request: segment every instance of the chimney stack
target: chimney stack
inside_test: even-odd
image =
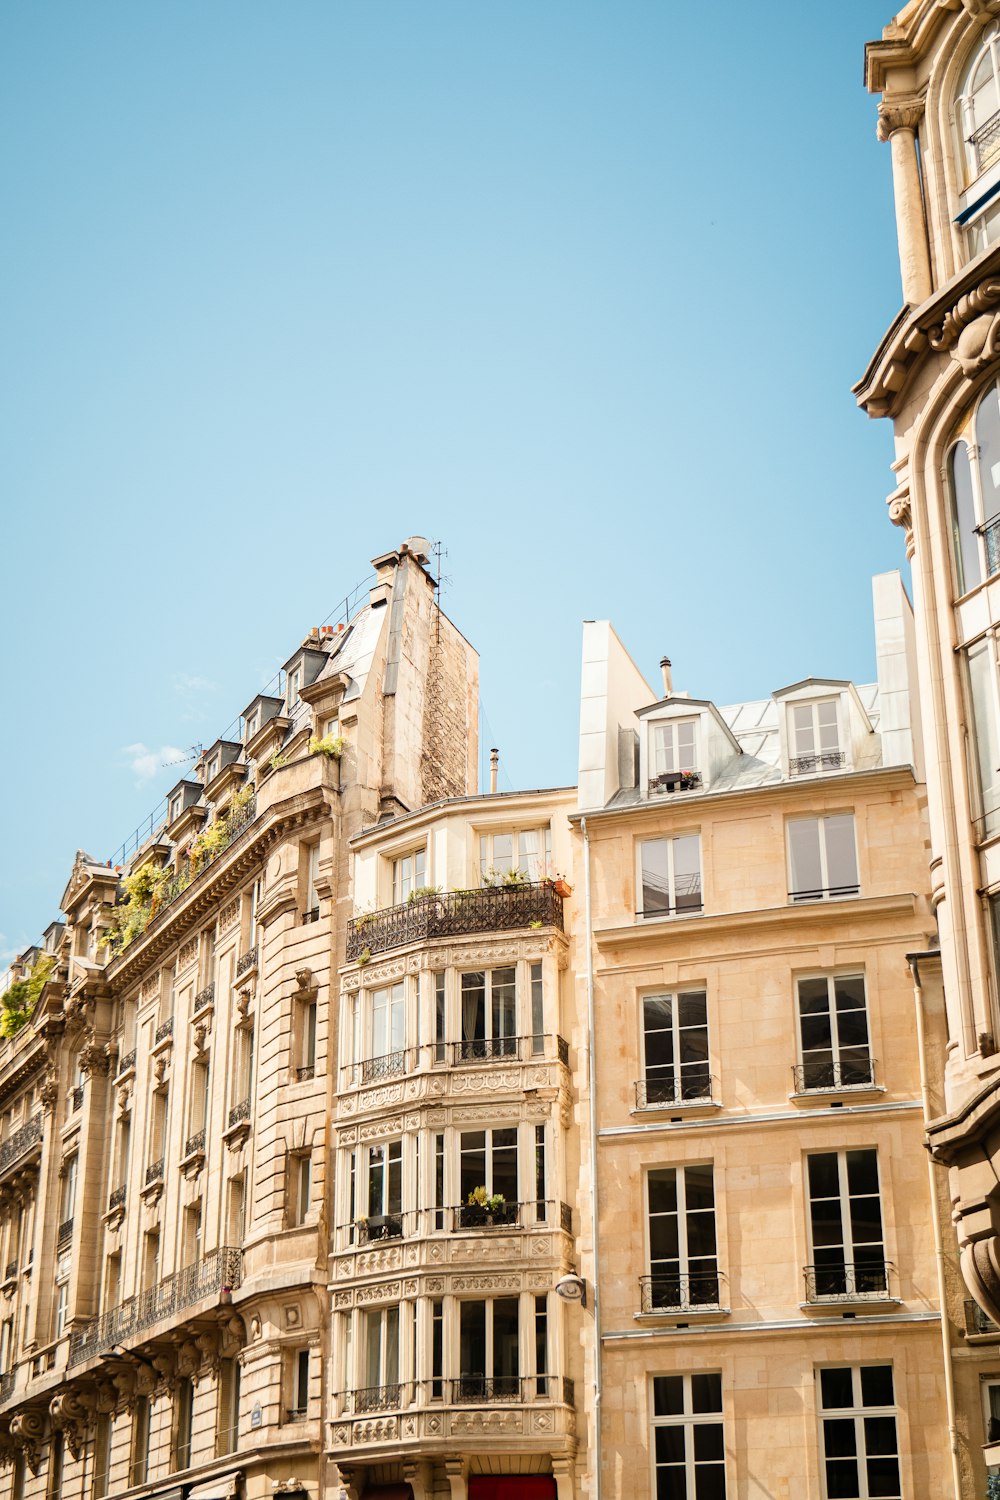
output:
[[[495,747],[490,750],[490,793],[494,795],[497,791],[498,776],[499,749]]]
[[[660,662],[665,697],[669,697],[673,694],[672,671],[672,665],[669,658],[663,657]]]

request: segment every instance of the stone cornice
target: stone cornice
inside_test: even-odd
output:
[[[959,1156],[973,1148],[994,1130],[1000,1118],[1000,1075],[994,1075],[957,1109],[930,1122],[927,1127],[928,1148],[935,1161],[950,1164]]]
[[[888,75],[900,69],[913,70],[935,45],[939,32],[956,13],[964,11],[967,17],[982,23],[1000,13],[1000,0],[914,0],[883,30],[881,39],[865,44],[865,84],[870,93],[876,94],[884,91]]]
[[[994,360],[1000,361],[1000,338],[994,324],[1000,302],[1000,246],[995,246],[965,267],[945,286],[917,308],[904,307],[893,322],[860,380],[852,388],[858,403],[872,417],[892,416],[899,406],[907,388],[924,359],[949,354],[969,379]]]

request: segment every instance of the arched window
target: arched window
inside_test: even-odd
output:
[[[969,592],[985,578],[1000,573],[1000,383],[994,382],[984,394],[948,459],[948,477],[958,590],[959,595]]]
[[[994,24],[985,35],[979,48],[973,56],[965,73],[956,103],[958,126],[966,148],[967,181],[972,182],[1000,158],[1000,27]]]

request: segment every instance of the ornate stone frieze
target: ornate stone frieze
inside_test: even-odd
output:
[[[395,1280],[358,1288],[356,1292],[357,1304],[375,1303],[385,1301],[391,1302],[398,1301],[401,1295],[400,1284],[399,1280]]]
[[[223,907],[218,919],[218,930],[221,935],[236,923],[239,915],[239,901],[238,897]]]
[[[353,1423],[353,1443],[358,1444],[372,1444],[395,1440],[398,1434],[398,1419],[393,1416]]]
[[[495,1410],[483,1411],[478,1410],[466,1412],[454,1412],[450,1414],[449,1426],[452,1436],[507,1436],[523,1432],[523,1413],[516,1411],[505,1411]]]
[[[457,1275],[451,1277],[450,1291],[455,1294],[466,1292],[478,1292],[519,1291],[521,1287],[521,1277],[519,1273],[491,1273],[475,1275]]]

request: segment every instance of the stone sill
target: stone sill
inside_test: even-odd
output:
[[[885,1095],[887,1091],[884,1085],[865,1085],[854,1087],[845,1087],[791,1092],[788,1097],[790,1103],[807,1107],[830,1100],[848,1102],[858,1099],[873,1100]]]
[[[710,1308],[665,1309],[649,1312],[640,1312],[633,1314],[634,1321],[641,1326],[671,1326],[684,1325],[694,1322],[699,1324],[727,1319],[733,1315],[729,1307],[712,1307]]]
[[[902,1298],[886,1296],[865,1297],[861,1296],[830,1301],[819,1299],[799,1303],[800,1310],[810,1315],[856,1313],[868,1310],[881,1311],[890,1311],[903,1306]]]
[[[659,1118],[662,1123],[670,1123],[671,1119],[714,1115],[722,1109],[722,1102],[714,1100],[690,1101],[677,1104],[659,1104],[642,1107],[633,1107],[630,1111],[631,1117],[636,1119]]]

